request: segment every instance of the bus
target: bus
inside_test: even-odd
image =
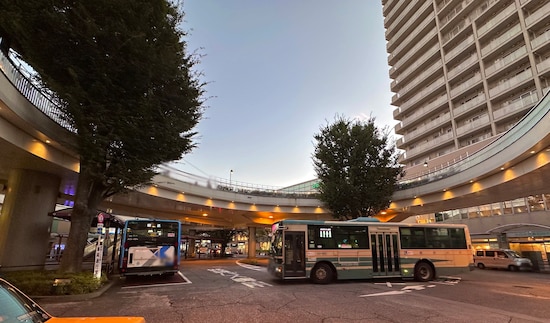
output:
[[[132,219],[125,222],[122,236],[119,260],[119,271],[123,276],[138,275],[172,275],[179,271],[180,255],[181,225],[180,221],[170,220]]]
[[[268,270],[274,276],[284,280],[309,278],[312,282],[325,284],[337,279],[365,279],[397,277],[425,282],[439,277],[457,275],[474,269],[473,252],[468,226],[459,224],[414,224],[381,222],[373,218],[359,218],[354,220],[346,221],[283,220],[272,225],[272,242]]]

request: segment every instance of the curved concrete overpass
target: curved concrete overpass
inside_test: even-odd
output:
[[[549,174],[550,118],[549,114],[550,100],[547,94],[517,125],[478,152],[461,161],[432,173],[401,183],[402,188],[395,193],[387,218],[397,215],[396,220],[415,214],[421,214],[494,202],[524,196],[526,191],[530,194],[545,193],[548,187]],[[266,225],[283,218],[301,218],[330,219],[330,214],[317,199],[308,197],[307,192],[290,193],[273,190],[226,190],[206,179],[162,166],[160,174],[153,179],[154,185],[141,187],[126,194],[120,194],[104,202],[103,207],[111,209],[116,214],[178,219],[184,222],[230,227]],[[57,114],[55,104],[37,90],[3,55],[1,59],[0,88],[0,148],[3,152],[0,156],[0,183],[9,187],[9,173],[15,169],[28,169],[53,174],[61,178],[59,201],[68,200],[78,178],[78,156],[70,149],[72,133]]]

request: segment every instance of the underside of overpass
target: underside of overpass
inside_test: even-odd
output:
[[[427,181],[397,191],[388,210],[378,216],[383,220],[399,221],[412,215],[430,213],[494,202],[548,191],[549,176],[550,118],[548,114],[550,99],[546,95],[526,117],[513,128],[467,160],[450,166],[447,172],[428,174]],[[256,225],[267,225],[284,218],[331,219],[330,213],[315,198],[261,196],[219,190],[178,180],[162,173],[153,180],[153,185],[118,195],[103,202],[101,207],[122,215],[179,219],[185,223],[194,223],[214,226],[233,227]],[[2,55],[2,72],[0,78],[0,146],[0,182],[3,193],[9,192],[9,173],[16,169],[23,169],[55,175],[60,178],[59,200],[61,204],[70,199],[78,180],[79,160],[72,147],[71,133],[53,121],[48,109],[41,106],[45,100],[32,100],[41,93],[28,95],[30,84],[21,89],[21,78],[15,70],[9,70],[8,63]]]

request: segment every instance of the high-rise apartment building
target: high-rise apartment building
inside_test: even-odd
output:
[[[395,94],[392,99],[392,105],[396,106],[393,115],[400,123],[395,126],[395,133],[402,136],[396,145],[405,152],[400,161],[408,167],[423,164],[433,159],[441,159],[445,156],[470,153],[478,149],[517,123],[550,87],[550,1],[530,0],[382,0],[391,83],[391,89]]]

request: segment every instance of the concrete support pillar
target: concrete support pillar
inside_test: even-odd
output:
[[[509,244],[508,242],[506,233],[498,233],[497,236],[498,244],[499,248],[508,249],[509,249]]]
[[[0,216],[0,270],[37,269],[43,269],[48,251],[48,243],[50,236],[50,230],[53,218],[48,216],[48,212],[54,211],[60,186],[60,178],[54,175],[30,170],[17,169],[10,172],[7,184],[7,190]]]
[[[188,241],[188,246],[187,257],[195,257],[196,253],[196,239],[192,238],[189,238]]]
[[[194,230],[189,230],[188,246],[187,253],[187,257],[194,257],[196,252],[196,246],[195,248],[196,240],[197,239],[191,238],[196,235],[196,231]]]
[[[255,258],[256,256],[256,228],[254,227],[249,227],[248,229],[249,233],[248,244],[248,258]]]

